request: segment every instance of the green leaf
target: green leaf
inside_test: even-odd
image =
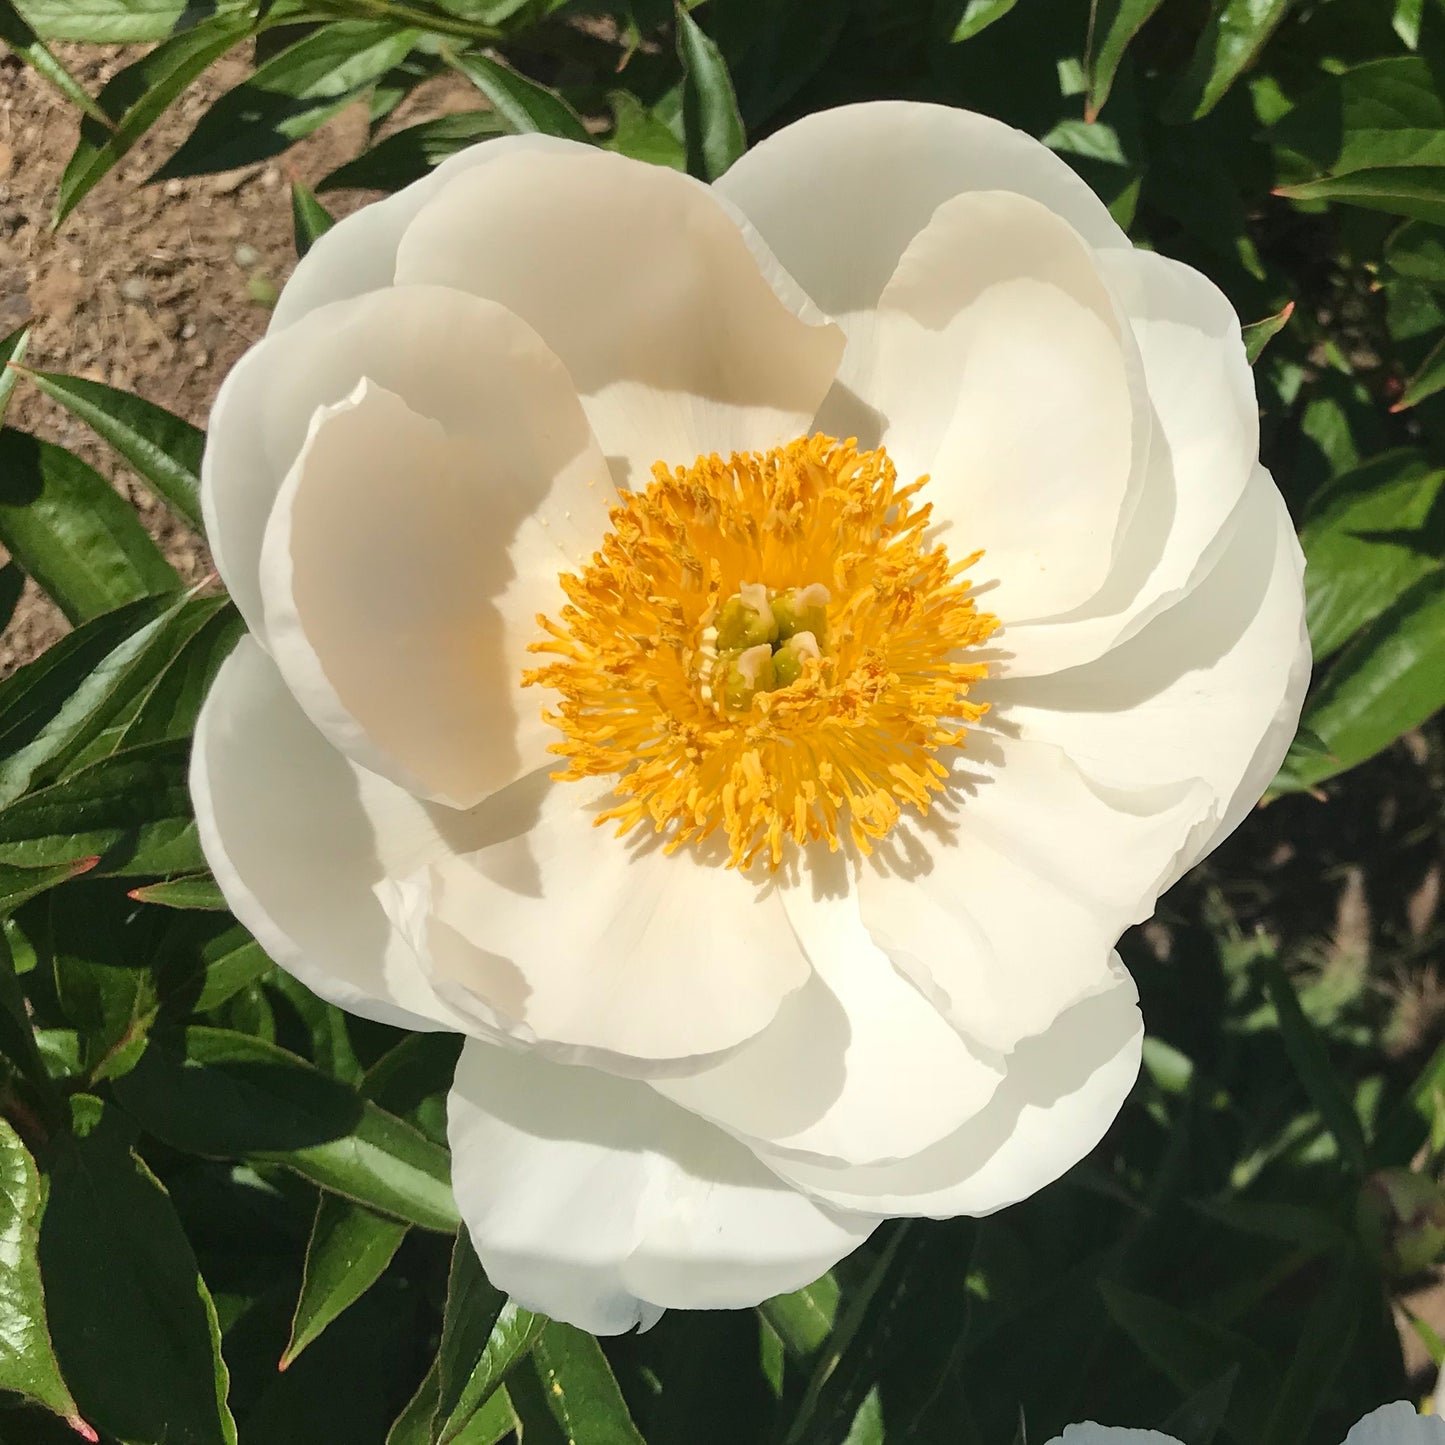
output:
[[[432,1429],[433,1445],[456,1445],[502,1385],[510,1369],[536,1345],[548,1321],[511,1302],[487,1280],[465,1228],[459,1229],[451,1261],[441,1343],[438,1355],[437,1401]]]
[[[179,588],[180,581],[142,525],[134,509],[91,467],[64,449],[7,427],[0,431],[0,538],[15,560],[60,607],[74,623],[138,598]]]
[[[1445,388],[1445,339],[1441,340],[1429,353],[1406,384],[1399,398],[1389,409],[1394,413],[1399,413],[1416,405]]]
[[[1276,790],[1304,790],[1375,755],[1404,733],[1418,726],[1445,705],[1445,570],[1436,569],[1420,579],[1358,635],[1329,668],[1306,708],[1303,722],[1327,744],[1331,757],[1304,761],[1297,770],[1276,780]]]
[[[437,165],[473,143],[508,132],[508,127],[498,113],[489,109],[442,116],[398,131],[380,141],[359,157],[332,171],[317,184],[320,192],[349,187],[394,192],[430,173]]]
[[[168,107],[214,62],[254,31],[250,5],[219,12],[190,29],[162,40],[155,48],[116,74],[101,91],[97,103],[113,121],[112,127],[86,120],[60,182],[54,219],[57,226],[153,126]]]
[[[156,1033],[138,1066],[115,1085],[122,1102],[147,1130],[175,1148],[204,1156],[278,1162],[324,1188],[406,1222],[451,1234],[457,1226],[446,1151],[406,1123],[284,1049],[233,1031],[195,1026],[178,1035]]]
[[[99,863],[98,857],[87,856],[62,864],[32,867],[8,865],[0,865],[0,915],[7,916],[15,911],[21,904],[38,895],[88,872]]]
[[[100,874],[137,875],[197,872],[206,865],[196,840],[187,782],[189,743],[184,739],[126,749],[58,783],[28,794],[0,812],[0,861],[23,867],[40,867],[97,857]]]
[[[1366,209],[1388,212],[1437,224],[1445,224],[1445,173],[1437,166],[1418,168],[1383,168],[1278,187],[1275,194],[1298,201],[1328,201],[1349,203]]]
[[[513,1391],[513,1401],[523,1425],[524,1439],[532,1423],[544,1424],[539,1415],[545,1409],[546,1423],[552,1425],[571,1445],[645,1445],[624,1400],[605,1355],[594,1337],[569,1325],[549,1321],[532,1349],[532,1360],[540,1388],[534,1392]]]
[[[759,1306],[759,1312],[777,1334],[790,1355],[803,1359],[812,1356],[826,1341],[836,1322],[840,1293],[837,1277],[830,1271],[812,1284],[792,1293],[769,1299]]]
[[[463,1042],[460,1036],[443,1032],[417,1032],[407,1036],[369,1067],[362,1085],[363,1092],[382,1107],[406,1120],[439,1144],[446,1141],[446,1104]]]
[[[614,131],[605,144],[606,148],[634,159],[682,170],[686,169],[686,155],[683,142],[657,112],[644,106],[636,97],[625,91],[612,91],[607,95],[614,119]]]
[[[408,1230],[407,1225],[330,1194],[321,1195],[307,1248],[301,1291],[293,1319],[290,1339],[278,1367],[285,1370],[347,1307],[354,1303],[381,1277]]]
[[[206,435],[198,428],[151,401],[85,378],[28,369],[23,373],[43,391],[92,427],[176,513],[199,530],[204,530],[199,498],[199,473]]]
[[[1261,50],[1292,6],[1295,0],[1214,0],[1213,12],[1207,22],[1189,62],[1163,111],[1165,119],[1175,121],[1198,119],[1211,111],[1234,83],[1258,58]]]
[[[683,71],[683,122],[688,172],[708,182],[721,176],[746,149],[746,137],[732,82],[724,59],[717,45],[707,36],[681,5],[677,10],[677,48]]]
[[[439,1386],[437,1361],[433,1360],[432,1364],[411,1400],[388,1432],[384,1445],[433,1445],[432,1424],[436,1410]],[[519,1434],[521,1428],[506,1388],[500,1388],[455,1441],[455,1445],[496,1445],[510,1435]]]
[[[215,15],[233,17],[249,13],[255,9],[254,0],[208,0],[202,5],[192,0],[73,0],[18,0],[17,7],[38,33],[48,40],[73,40],[101,44],[125,44],[161,42]]]
[[[1385,264],[1397,275],[1436,289],[1445,288],[1445,234],[1432,225],[1411,221],[1398,228],[1387,242],[1384,253]]]
[[[1185,1445],[1211,1445],[1225,1421],[1240,1372],[1238,1365],[1231,1365],[1215,1380],[1195,1391],[1172,1412],[1161,1428],[1161,1432]]]
[[[35,1037],[24,993],[15,969],[14,959],[9,940],[0,931],[0,1058],[8,1059],[42,1096],[51,1097],[50,1077]],[[0,1329],[3,1329],[3,1314],[0,1314]]]
[[[190,176],[235,168],[272,157],[321,126],[371,84],[402,62],[416,45],[421,32],[400,28],[391,20],[345,20],[323,25],[260,65],[247,80],[224,94],[207,110],[180,148],[152,175],[151,180]]]
[[[1445,564],[1445,516],[1439,515],[1445,471],[1433,470],[1418,451],[1398,450],[1382,455],[1334,480],[1313,502],[1300,531],[1306,561],[1307,622],[1315,657],[1326,658],[1392,605],[1421,578]]]
[[[1364,1175],[1368,1164],[1367,1146],[1358,1116],[1336,1070],[1331,1065],[1325,1042],[1302,1010],[1292,984],[1276,960],[1265,957],[1259,963],[1268,995],[1276,1010],[1283,1044],[1302,1086],[1335,1141],[1341,1158],[1356,1175]]]
[[[1245,325],[1242,329],[1248,362],[1252,365],[1256,364],[1269,342],[1283,330],[1293,315],[1295,304],[1292,300],[1284,306],[1281,311],[1258,322]]]
[[[529,79],[498,60],[483,55],[455,55],[447,52],[447,61],[485,96],[503,122],[515,133],[539,133],[587,143],[591,138],[581,119],[557,92]]]
[[[0,423],[3,423],[10,399],[19,375],[19,364],[23,361],[28,345],[30,334],[30,327],[25,324],[0,340]]]
[[[179,1011],[210,1012],[250,985],[265,977],[275,965],[261,947],[241,925],[204,914],[186,914],[178,918],[159,948],[155,965],[164,1009],[173,1014]]]
[[[63,1379],[51,1340],[37,1250],[39,1241],[38,1222],[43,1201],[40,1174],[27,1148],[8,1122],[0,1116],[0,1390],[12,1391],[53,1411],[90,1442],[98,1437],[80,1417],[75,1401]]]
[[[180,910],[224,911],[228,905],[215,880],[208,873],[145,885],[132,889],[128,896],[138,902],[156,904]]]
[[[236,1445],[237,1432],[226,1402],[228,1384],[215,1310],[183,1228],[165,1191],[133,1151],[134,1131],[118,1109],[81,1094],[72,1100],[73,1132],[57,1137],[48,1152],[51,1185],[40,1232],[40,1260],[57,1357],[82,1413],[98,1427],[125,1441],[186,1441],[196,1445]]]
[[[1086,79],[1086,120],[1093,122],[1107,100],[1125,50],[1136,34],[1159,6],[1162,0],[1092,0],[1084,66]]]
[[[105,124],[108,118],[90,95],[38,37],[25,19],[19,14],[11,0],[0,0],[0,41],[7,45],[63,96],[84,113]]]
[[[1018,0],[966,0],[948,35],[949,43],[959,43],[970,39],[1004,16],[1012,10]]]
[[[335,218],[317,199],[315,195],[307,186],[298,181],[292,183],[292,203],[294,246],[298,259],[306,255],[315,241],[335,225]]]

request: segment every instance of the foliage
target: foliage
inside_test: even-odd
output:
[[[1445,1060],[1379,985],[1390,969],[1419,979],[1445,931],[1409,903],[1440,851],[1445,797],[1445,277],[1445,4],[1418,0],[710,0],[690,14],[654,0],[0,0],[0,38],[86,113],[60,192],[61,221],[216,57],[256,43],[255,68],[205,115],[159,175],[193,175],[272,157],[358,98],[370,100],[374,144],[318,186],[398,189],[462,146],[511,130],[566,135],[712,178],[756,138],[804,112],[850,100],[905,95],[989,111],[1045,139],[1097,189],[1132,236],[1213,276],[1247,321],[1263,412],[1264,452],[1302,528],[1318,674],[1297,738],[1268,809],[1124,944],[1151,1030],[1140,1084],[1108,1140],[1064,1182],[985,1221],[895,1223],[817,1284],[749,1314],[671,1315],[648,1334],[598,1343],[510,1304],[482,1275],[450,1201],[442,1105],[458,1046],[346,1017],[279,972],[225,909],[198,849],[184,778],[198,702],[241,626],[224,598],[187,595],[129,507],[74,454],[9,427],[0,432],[0,543],[77,625],[64,640],[0,684],[0,1440],[269,1445],[328,1439],[408,1445],[571,1442],[994,1445],[1089,1417],[1167,1430],[1193,1445],[1334,1443],[1366,1409],[1410,1393],[1389,1302],[1421,1260],[1397,1171],[1436,1176],[1445,1146]],[[38,387],[94,429],[165,504],[194,526],[201,434],[159,407],[96,382],[24,368],[24,332],[0,341],[0,414],[16,385]],[[476,110],[378,135],[405,94],[449,67],[477,88]],[[1323,943],[1339,883],[1365,875],[1378,927],[1364,951]],[[55,56],[65,41],[147,46],[91,98]],[[315,194],[293,194],[298,250],[331,224]]]

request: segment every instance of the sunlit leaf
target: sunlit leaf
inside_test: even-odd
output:
[[[539,133],[587,143],[591,138],[580,117],[557,92],[527,78],[511,67],[490,57],[479,55],[448,55],[450,63],[486,97],[498,115],[514,133]]]
[[[733,85],[720,49],[681,6],[677,12],[677,47],[684,74],[683,93],[683,123],[688,171],[708,182],[723,174],[746,149],[746,138]]]

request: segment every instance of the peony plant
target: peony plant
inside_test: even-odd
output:
[[[892,1216],[989,1214],[1061,1176],[1100,1140],[1136,1080],[1144,1025],[1115,941],[1242,820],[1274,775],[1295,732],[1309,671],[1299,544],[1260,454],[1255,394],[1236,313],[1202,274],[1130,243],[1100,201],[1055,155],[1019,131],[960,109],[892,101],[818,112],[762,141],[712,185],[570,141],[527,135],[477,145],[320,237],[281,294],[268,335],[235,368],[216,401],[205,459],[202,506],[218,567],[250,630],[216,677],[197,730],[190,783],[205,854],[229,905],[279,963],[322,997],[371,1020],[467,1036],[448,1108],[456,1200],[489,1277],[525,1305],[602,1334],[651,1323],[664,1308],[739,1307],[808,1283]]]

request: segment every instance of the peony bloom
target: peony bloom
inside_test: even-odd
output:
[[[1258,461],[1257,409],[1235,314],[1192,269],[1132,247],[1096,197],[1045,147],[997,122],[948,108],[890,102],[819,113],[762,142],[713,187],[599,149],[532,136],[486,142],[322,237],[283,291],[268,336],[238,364],[215,403],[203,495],[215,560],[251,630],[217,677],[197,732],[192,784],[204,847],[231,906],[277,960],[322,996],[369,1019],[467,1034],[449,1110],[457,1202],[491,1278],[527,1305],[602,1333],[652,1321],[664,1307],[738,1307],[808,1283],[892,1215],[984,1214],[1038,1191],[1094,1147],[1132,1088],[1142,1024],[1115,940],[1258,799],[1292,738],[1307,677],[1299,551],[1280,496]]]
[[[1436,1416],[1420,1416],[1407,1402],[1397,1402],[1382,1407],[1365,1416],[1348,1433],[1342,1445],[1445,1445],[1445,1421]],[[1048,1445],[1182,1445],[1175,1438],[1156,1431],[1109,1427],[1088,1423],[1069,1426]]]

